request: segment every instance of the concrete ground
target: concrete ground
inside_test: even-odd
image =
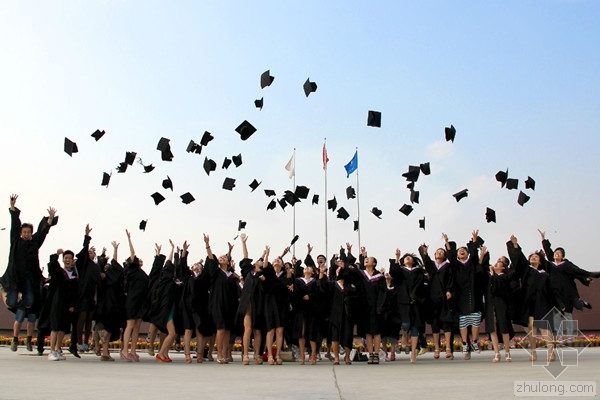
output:
[[[512,362],[491,363],[494,353],[488,350],[472,356],[471,360],[464,360],[459,352],[454,360],[434,359],[433,352],[420,356],[415,364],[410,364],[407,355],[401,354],[396,361],[373,366],[362,362],[335,366],[326,358],[314,365],[300,365],[290,362],[280,366],[260,365],[242,366],[239,353],[234,355],[234,363],[219,365],[213,362],[185,364],[183,353],[171,352],[172,364],[157,363],[154,358],[142,352],[140,363],[130,363],[118,360],[114,362],[103,362],[92,353],[83,354],[81,359],[76,359],[68,353],[65,361],[52,362],[20,347],[17,352],[11,352],[7,346],[0,346],[0,376],[2,380],[0,399],[59,399],[63,400],[100,399],[122,399],[165,400],[198,397],[204,399],[355,399],[360,400],[398,398],[439,399],[464,399],[468,398],[503,399],[513,398],[514,381],[598,381],[600,376],[600,347],[588,348],[579,354],[578,365],[569,367],[555,380],[542,366],[532,366],[527,351],[522,349],[511,349]]]

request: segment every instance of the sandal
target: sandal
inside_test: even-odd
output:
[[[547,360],[549,362],[554,362],[555,360],[555,354],[553,350],[551,351],[553,352],[549,353]]]
[[[271,354],[270,356],[269,354],[268,359],[268,364],[270,365],[274,365],[275,363],[274,359]]]
[[[197,353],[196,357],[197,363],[201,363],[205,360],[203,360],[203,355],[201,353]]]
[[[535,350],[533,350],[530,357],[530,361],[533,361],[531,362],[537,361],[537,354]]]
[[[250,361],[248,355],[243,355],[242,361],[243,365],[249,365]]]
[[[227,364],[227,360],[225,359],[217,359],[217,364]]]
[[[169,363],[173,361],[171,359],[167,357],[167,358],[162,357],[160,354],[156,354],[156,358],[155,356],[157,362],[165,363]]]
[[[279,356],[277,356],[275,362],[276,360],[276,364],[278,365],[282,365],[283,361],[281,357]]]
[[[507,362],[511,362],[511,356],[509,352],[505,352],[505,361]]]
[[[453,353],[451,349],[447,347],[446,352],[445,358],[448,359],[454,359]]]
[[[345,364],[347,365],[351,365],[352,363],[352,361],[348,358],[345,359]]]
[[[316,356],[312,356],[312,354],[310,358],[309,357],[310,363],[311,365],[315,365],[317,361]]]
[[[437,349],[435,350],[434,351],[434,359],[439,359],[440,355],[440,351],[441,350]]]
[[[139,362],[140,359],[138,355],[137,354],[129,353],[129,356],[133,361],[138,362]]]
[[[410,358],[410,362],[411,364],[415,364],[416,362],[416,356],[412,354],[411,354]]]
[[[263,363],[262,357],[260,356],[255,356],[254,358],[256,366],[257,365],[262,365]]]
[[[130,358],[129,354],[127,354],[120,352],[120,359],[128,362],[131,362],[134,361]]]
[[[305,356],[303,353],[300,357],[299,363],[300,365],[304,365],[305,363]]]
[[[339,360],[335,360],[334,358],[333,365],[340,365],[340,364]]]
[[[192,363],[192,359],[190,355],[189,354],[185,356],[185,363]]]
[[[498,363],[500,360],[500,353],[495,353],[494,360],[493,358],[493,363]]]

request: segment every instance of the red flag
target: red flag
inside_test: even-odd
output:
[[[327,151],[325,143],[324,142],[322,154],[323,164],[323,169],[326,170],[327,168],[327,164],[329,160],[327,153]]]

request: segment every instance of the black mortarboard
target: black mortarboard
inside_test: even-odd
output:
[[[416,182],[412,181],[408,183],[406,187],[411,190],[413,190],[415,185],[415,183]]]
[[[201,154],[202,146],[201,146],[192,140],[191,139],[186,149],[186,152],[190,153],[193,152],[199,154]]]
[[[173,185],[171,180],[169,176],[167,176],[167,178],[162,181],[162,187],[165,189],[171,189],[173,192]]]
[[[410,165],[409,168],[408,172],[407,172],[401,175],[404,177],[409,181],[414,182],[418,180],[421,171],[420,166],[414,166]]]
[[[238,225],[238,231],[242,230],[240,229],[245,229],[246,225],[246,222],[241,220],[239,220]]]
[[[274,196],[276,195],[275,191],[270,189],[265,189],[264,191],[265,195],[269,197]]]
[[[216,162],[213,160],[206,157],[204,163],[203,162],[203,167],[208,176],[209,174],[210,176],[210,172],[216,170]]]
[[[308,97],[310,93],[315,92],[317,89],[317,84],[314,82],[310,82],[309,78],[308,77],[306,81],[303,86],[303,87],[306,97]]]
[[[347,211],[342,207],[340,207],[337,211],[337,218],[339,218],[345,220],[349,217],[349,215]]]
[[[411,203],[419,203],[419,191],[416,191],[412,190],[411,189],[410,198]]]
[[[112,175],[104,172],[103,175],[102,181],[101,185],[104,186],[108,187],[111,176]]]
[[[463,198],[468,197],[468,189],[464,189],[460,191],[454,194],[453,193],[453,198],[454,196],[457,202],[458,202]]]
[[[420,219],[419,222],[419,228],[421,228],[425,230],[425,217],[422,218],[424,219]]]
[[[504,187],[508,178],[508,169],[505,171],[498,171],[495,175],[496,180],[502,184],[502,187]]]
[[[530,200],[530,197],[523,192],[521,190],[518,196],[518,204],[522,206]]]
[[[399,209],[399,211],[407,216],[413,211],[413,207],[411,205],[405,204]]]
[[[425,175],[430,175],[431,171],[430,168],[430,164],[431,163],[428,162],[420,164],[420,168],[421,172]]]
[[[299,235],[295,235],[291,241],[290,244],[290,246],[295,244],[299,238]]]
[[[170,140],[166,138],[162,137],[161,138],[158,143],[157,148],[161,153],[161,159],[164,161],[172,161],[173,157],[170,146]]]
[[[240,134],[241,140],[247,140],[252,134],[256,132],[256,128],[249,123],[249,122],[245,120],[234,130]]]
[[[133,164],[137,155],[137,153],[135,152],[126,152],[125,162],[130,165],[134,165]]]
[[[252,190],[252,192],[259,187],[262,182],[258,182],[255,178],[251,183],[250,185],[249,185]]]
[[[205,131],[201,139],[200,144],[203,146],[207,146],[209,142],[213,140],[214,138],[210,132],[206,131]]]
[[[355,190],[352,186],[348,186],[346,189],[346,193],[347,199],[352,199],[356,198],[356,194]]]
[[[155,205],[157,205],[161,203],[161,202],[165,200],[165,199],[160,193],[156,192],[150,196],[154,199]]]
[[[153,171],[156,168],[151,164],[144,166],[144,173],[148,173]]]
[[[318,204],[319,200],[319,196],[318,194],[314,194],[313,197],[312,202],[313,206],[314,204]]]
[[[272,199],[268,205],[267,208],[267,210],[272,210],[272,209],[276,208],[276,204],[277,204],[275,199]]]
[[[70,156],[72,156],[73,153],[77,153],[78,151],[77,144],[69,139],[65,137],[64,146],[64,151]]]
[[[283,197],[282,199],[278,199],[277,201],[280,206],[284,211],[287,205],[287,203],[285,199]]]
[[[284,195],[283,197],[287,203],[288,202],[290,205],[294,206],[297,202],[301,201],[299,199],[294,192],[287,190]]]
[[[235,179],[227,177],[225,179],[222,187],[223,189],[232,191],[235,186]]]
[[[298,199],[306,199],[308,196],[310,190],[308,187],[304,186],[296,186],[295,194]]]
[[[263,104],[263,98],[259,99],[256,99],[254,102],[255,107],[260,109],[261,110],[262,110]]]
[[[266,87],[271,85],[275,78],[274,77],[270,75],[270,70],[267,70],[261,74],[260,82],[261,88],[262,89]]]
[[[222,165],[222,169],[229,169],[227,168],[231,165],[232,161],[232,160],[226,157],[224,160]]]
[[[377,208],[378,207],[373,207],[371,211],[371,213],[375,215],[377,218],[381,219],[382,211]]]
[[[328,207],[329,210],[335,211],[337,208],[337,201],[334,195],[334,198],[330,200],[327,201]]]
[[[488,207],[487,209],[486,207],[485,217],[486,215],[486,220],[488,223],[492,222],[496,223],[496,217],[495,210],[492,209]]]
[[[232,160],[236,168],[243,164],[242,157],[242,155],[240,154],[236,156],[232,156]]]
[[[528,176],[527,180],[525,182],[525,187],[526,189],[530,189],[535,190],[535,180]]]
[[[147,220],[142,220],[139,224],[139,229],[143,231],[145,231],[147,223]]]
[[[355,220],[354,223],[354,231],[357,231],[359,228],[359,220]]]
[[[370,111],[372,110],[368,111],[368,116],[367,125],[373,127],[380,127],[381,125],[381,112],[375,111]]]
[[[515,178],[508,178],[506,181],[506,188],[510,190],[514,189],[518,189],[518,184],[519,180]]]
[[[126,162],[121,162],[117,168],[117,172],[119,173],[123,173],[126,172],[128,165]]]
[[[194,201],[195,199],[191,193],[189,192],[186,193],[180,196],[181,199],[184,204],[188,204]]]
[[[456,130],[454,126],[452,125],[449,127],[445,127],[445,135],[446,141],[454,141],[456,133]]]
[[[91,136],[97,141],[104,136],[105,132],[105,131],[96,130]]]

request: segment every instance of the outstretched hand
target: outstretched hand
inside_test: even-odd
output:
[[[545,240],[545,231],[541,231],[540,229],[537,229],[540,235],[542,240]]]
[[[89,236],[90,232],[91,232],[92,228],[90,228],[89,224],[86,224],[85,231],[85,235],[88,236]]]
[[[16,203],[17,198],[18,200],[18,195],[16,194],[12,194],[10,197],[10,209],[13,211]]]
[[[53,219],[55,217],[57,210],[55,208],[51,207],[49,207],[47,211],[48,211],[49,215],[49,217]]]

